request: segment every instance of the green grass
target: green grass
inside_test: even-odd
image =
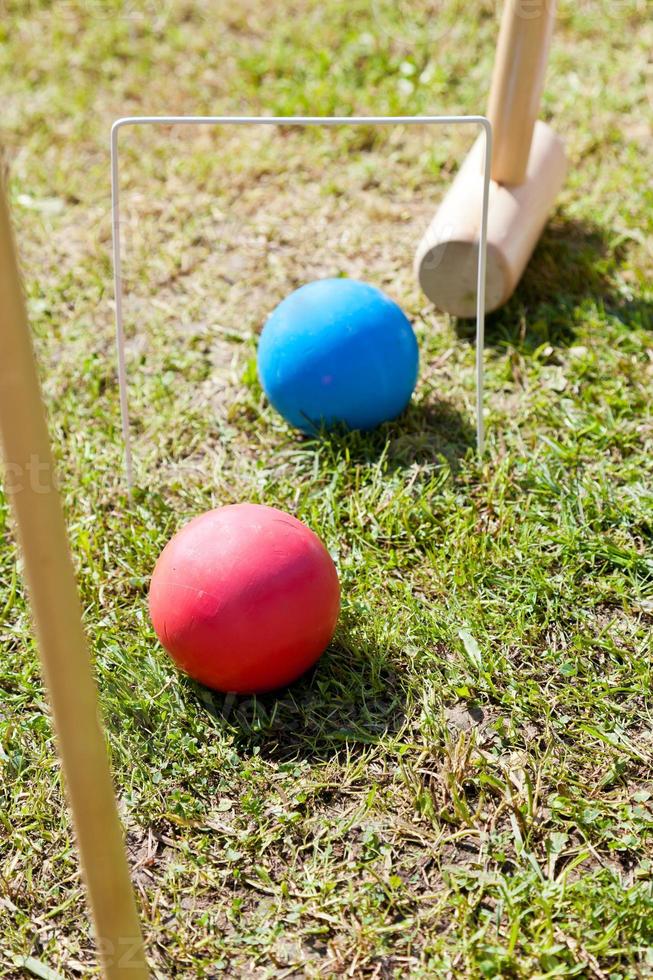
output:
[[[489,321],[487,351],[489,449],[482,463],[473,456],[473,348],[468,326],[433,312],[412,281],[411,252],[472,137],[416,131],[148,132],[123,134],[127,309],[138,489],[132,502],[125,496],[112,333],[108,132],[113,118],[127,113],[476,112],[485,105],[499,11],[491,4],[298,3],[209,5],[201,0],[5,2],[0,54],[4,96],[1,133],[40,365],[120,801],[153,973],[158,977],[641,977],[653,975],[651,623],[653,616],[653,296],[650,75],[647,63],[653,35],[643,2],[561,4],[543,111],[567,141],[572,168],[557,209],[515,298]],[[286,691],[259,699],[221,698],[180,679],[155,640],[145,611],[149,576],[163,543],[185,520],[209,507],[241,499],[289,509],[319,532],[338,562],[344,605],[336,639],[313,673]],[[7,507],[0,496],[0,644],[0,975],[80,977],[98,971]],[[406,416],[372,434],[301,439],[266,405],[255,376],[256,335],[274,303],[300,282],[330,274],[358,275],[385,288],[404,306],[420,338],[422,376]]]

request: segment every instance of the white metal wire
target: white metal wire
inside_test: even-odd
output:
[[[133,459],[131,445],[123,315],[123,294],[120,227],[120,195],[118,137],[120,130],[128,126],[159,125],[211,125],[215,126],[238,125],[328,126],[357,125],[379,126],[384,125],[473,125],[481,127],[485,137],[482,206],[478,258],[476,320],[476,419],[477,449],[480,455],[484,448],[483,392],[484,386],[483,356],[485,315],[485,293],[488,209],[492,147],[492,129],[488,118],[479,115],[455,116],[358,116],[348,117],[278,116],[262,117],[240,116],[137,116],[120,118],[113,124],[111,132],[111,177],[113,221],[113,251],[116,340],[121,413],[127,483],[130,490],[133,486]]]

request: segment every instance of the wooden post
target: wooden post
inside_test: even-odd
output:
[[[16,516],[45,680],[48,688],[68,796],[71,805],[84,874],[93,914],[96,941],[107,980],[146,980],[148,973],[102,730],[99,722],[96,690],[81,621],[81,611],[58,492],[16,258],[4,189],[0,186],[0,430],[6,466],[6,489]]]

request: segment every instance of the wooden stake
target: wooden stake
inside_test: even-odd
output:
[[[50,697],[61,759],[94,920],[96,941],[107,980],[146,980],[148,973],[102,730],[98,719],[97,696],[81,621],[81,611],[58,491],[26,315],[4,189],[0,186],[0,430],[6,465],[6,488],[14,507],[24,559],[26,577],[36,624],[43,670]]]

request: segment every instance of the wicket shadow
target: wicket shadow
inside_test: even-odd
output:
[[[617,268],[625,257],[626,244],[613,242],[609,231],[590,221],[573,219],[562,216],[555,219],[546,227],[514,295],[504,306],[486,318],[486,344],[490,346],[515,345],[530,352],[546,342],[556,346],[571,346],[575,340],[574,313],[579,304],[592,298],[601,302],[607,312],[626,323],[653,329],[653,303],[641,298],[629,298],[619,289],[616,279]],[[458,338],[473,342],[475,329],[474,320],[460,319],[455,322]]]
[[[365,747],[379,743],[401,730],[405,717],[405,699],[399,677],[392,668],[392,651],[375,648],[365,644],[350,644],[341,627],[337,637],[313,668],[290,687],[277,692],[256,696],[220,695],[188,679],[183,679],[187,688],[209,714],[233,736],[236,748],[242,752],[258,751],[262,757],[279,762],[298,760],[325,761],[344,751],[350,754],[364,751]]]

